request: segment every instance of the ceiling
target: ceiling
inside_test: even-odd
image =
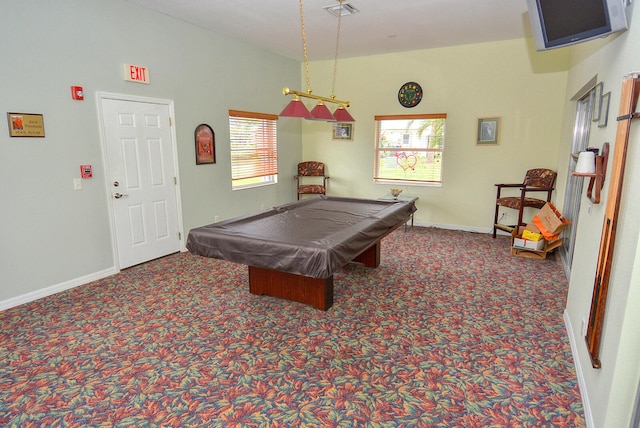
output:
[[[525,0],[343,0],[360,11],[355,14],[342,17],[339,44],[339,57],[343,58],[388,53],[521,38],[531,36]],[[302,61],[304,57],[302,43],[299,0],[128,0],[128,1],[230,37],[241,40],[283,56]],[[338,0],[305,0],[303,5],[308,57],[309,61],[333,59],[335,55],[338,18],[324,10],[324,6],[337,5]]]

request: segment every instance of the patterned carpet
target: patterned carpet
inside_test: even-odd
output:
[[[417,227],[404,233],[401,228],[384,239],[381,266],[375,270],[351,263],[335,276],[334,306],[327,312],[280,299],[249,294],[247,267],[181,253],[126,270],[112,277],[0,313],[0,426],[29,426],[318,427],[579,427],[585,424],[574,368],[562,317],[567,285],[557,254],[541,262],[510,256],[508,237]]]

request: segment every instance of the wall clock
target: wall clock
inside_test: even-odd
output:
[[[418,83],[414,82],[408,82],[402,85],[398,93],[398,100],[401,105],[408,108],[414,107],[419,104],[422,98],[423,94],[422,88]]]

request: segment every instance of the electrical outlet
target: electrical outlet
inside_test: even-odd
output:
[[[219,221],[219,217],[217,214],[214,218],[214,222],[218,222]]]
[[[264,204],[261,204],[260,209],[261,211],[264,210]]]
[[[584,319],[583,317],[582,322],[581,334],[583,337],[587,335],[587,325],[585,317]]]
[[[82,188],[82,180],[79,178],[74,178],[73,181],[73,189],[76,190],[81,190]]]
[[[505,218],[507,214],[506,213],[502,213],[498,221],[498,223],[501,223],[504,218]]]

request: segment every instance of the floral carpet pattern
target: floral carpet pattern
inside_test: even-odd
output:
[[[416,227],[404,232],[400,229],[383,239],[381,265],[374,269],[351,263],[334,276],[334,306],[325,312],[297,303],[249,293],[246,266],[181,253],[127,269],[119,274],[0,313],[0,426],[33,427],[45,426],[292,427],[576,427],[586,426],[563,317],[567,282],[556,254],[542,261],[510,256],[508,238],[457,231]]]

